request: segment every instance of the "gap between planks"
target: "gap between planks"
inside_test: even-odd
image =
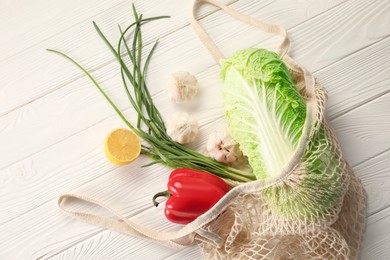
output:
[[[83,129],[82,131],[85,131],[90,128],[98,124],[98,123],[103,121],[110,117],[109,115],[108,117],[101,120],[95,124],[92,125]],[[56,143],[59,143],[67,139],[66,137],[65,139],[61,140],[58,142]],[[156,93],[156,95],[162,94],[160,93],[163,91],[159,91],[161,92]],[[77,134],[78,133],[75,133],[70,136],[73,136]],[[379,40],[381,41],[387,39],[386,37],[385,39]],[[43,205],[46,203],[42,203],[39,205]],[[44,150],[46,149],[43,149],[40,151]],[[345,58],[348,57],[347,55]],[[127,110],[130,108],[125,109]],[[223,116],[219,117],[222,118],[222,117]],[[46,200],[49,201],[51,200]],[[24,214],[19,214],[22,215]],[[329,66],[331,66],[330,64]],[[368,158],[367,160],[369,160]],[[82,184],[81,186],[83,186]]]
[[[24,53],[29,50],[30,50],[34,47],[38,46],[39,44],[44,42],[52,38],[57,35],[61,34],[68,31],[72,28],[85,22],[90,21],[94,21],[91,19],[93,16],[97,16],[102,14],[114,8],[127,2],[126,0],[123,1],[118,3],[102,11],[95,14],[91,17],[89,17],[78,22],[67,28],[61,29],[63,30],[58,31],[51,35],[47,37],[42,39],[43,40],[38,41],[24,49],[7,57],[2,60],[2,62],[5,62],[13,58],[14,57]]]
[[[44,92],[40,95],[35,97],[29,101],[16,106],[15,107],[4,112],[0,113],[0,117],[16,111],[17,110],[46,96],[60,89],[65,87],[69,84],[74,82],[81,78],[86,76],[83,74],[79,74],[68,80],[62,84],[57,87]],[[48,40],[54,36],[61,34],[68,31],[72,28],[87,21],[94,21],[90,17],[79,22],[73,25],[72,26],[52,35],[51,36],[32,45],[20,52],[14,54],[2,61],[6,61],[15,56],[19,55]],[[174,29],[167,31],[162,35],[157,39],[163,39],[170,35],[187,27],[191,25],[187,22],[179,26]],[[113,63],[117,62],[115,58],[112,58],[101,64],[95,66],[87,70],[90,72],[95,72]],[[217,9],[208,13],[200,14],[198,20],[200,21],[204,19],[208,16],[220,11],[221,10]],[[103,13],[127,2],[128,1],[124,1],[94,15],[97,16]],[[155,43],[155,40],[149,40],[142,45],[145,47],[147,47]],[[229,6],[239,1],[240,0],[232,0],[227,5]],[[125,56],[125,53],[120,56]],[[270,4],[264,5],[266,6]]]
[[[102,119],[97,121],[93,124],[81,129],[77,132],[75,132],[70,135],[58,140],[50,145],[43,148],[18,160],[17,162],[13,162],[7,165],[2,167],[0,170],[3,170],[17,163],[43,151],[48,149],[52,146],[60,143],[76,135],[80,132],[86,131],[87,129],[91,128],[109,118],[117,114],[113,113]],[[357,109],[362,106],[368,104],[385,95],[390,93],[390,90],[386,90],[373,96],[362,102],[356,104],[347,109],[341,113],[337,114],[333,116],[329,116],[329,119],[332,120],[336,119]],[[342,59],[335,62],[331,63],[326,66],[312,72],[316,74],[343,61],[343,60],[352,56],[357,55],[358,52],[354,52],[346,56]],[[390,37],[388,36],[364,47],[364,48],[359,49],[359,52],[363,50],[368,49],[376,45],[381,43],[383,41],[390,39]],[[86,77],[83,73],[74,80],[69,81],[62,86],[63,87],[72,82],[80,79]],[[99,68],[91,69],[90,72],[94,72],[98,71],[102,68],[111,63],[112,62],[106,62],[104,66],[100,66]],[[162,94],[165,90],[160,90],[152,95],[153,99],[157,96]],[[125,113],[133,108],[131,106],[127,106],[121,110]],[[199,74],[205,72],[216,65],[212,65],[199,72]],[[259,42],[259,44],[266,41],[267,40]],[[223,116],[218,117],[222,118]]]
[[[69,80],[64,84],[61,84],[61,86],[53,91],[49,91],[43,95],[33,101],[28,102],[32,103],[37,100],[48,95],[61,88],[64,88],[66,85],[86,77],[83,73],[76,78]],[[321,12],[319,15],[311,17],[303,22],[298,24],[301,26],[293,26],[294,29],[299,28],[299,27],[304,25],[314,19],[320,16],[325,14],[330,10],[334,9],[332,6],[331,8],[326,10],[326,11]],[[89,70],[91,72],[96,72],[102,69],[115,62],[114,58],[94,68]],[[256,43],[256,45],[263,43],[276,36],[270,36],[266,38],[266,39]],[[12,162],[1,168],[0,170],[2,170],[18,162]],[[30,157],[36,153],[36,152],[33,153],[28,155],[18,160],[23,160]],[[351,0],[347,0],[344,2],[340,3],[335,6],[339,7],[338,6],[346,4],[346,3]],[[43,148],[38,151],[39,152],[48,148],[52,145],[52,144]],[[56,142],[57,143],[67,139],[69,136],[63,138]],[[211,65],[205,69],[200,71],[200,73],[206,70],[215,65]],[[333,65],[333,63],[331,63],[322,68],[322,69]],[[187,24],[186,26],[182,26],[180,30],[187,27],[191,25]],[[169,33],[164,35],[165,36],[160,38],[162,39],[170,35]],[[149,46],[153,42],[151,42],[144,46]],[[212,13],[219,12],[220,12],[220,10],[216,10],[216,11]],[[19,109],[25,106],[26,105],[23,105],[18,108]],[[124,108],[126,109],[130,108],[128,106]],[[204,19],[205,18],[209,15],[205,15]],[[348,55],[343,58],[346,58],[350,55]],[[176,31],[174,32],[179,31],[179,30],[174,30]],[[111,114],[110,116],[114,115],[115,114]],[[233,2],[236,3],[237,1]],[[316,73],[316,71],[313,72]],[[269,4],[265,5],[266,6]]]
[[[105,232],[104,236],[108,236],[105,234],[111,233],[115,236],[119,236],[115,232],[105,229],[101,230],[100,231],[93,234],[84,240],[83,243],[87,243],[92,240],[93,241],[96,237],[101,235]],[[78,244],[74,244],[74,246],[70,247],[65,248],[54,253],[52,252],[48,254],[43,255],[38,259],[49,259],[63,253],[64,252],[71,249],[73,247],[73,248],[80,245]],[[375,219],[379,212],[379,214],[381,214],[387,210],[389,210],[389,206],[379,211],[371,214],[367,217],[367,220],[368,224],[371,220]],[[187,252],[182,250],[182,251],[171,253],[173,254],[169,257],[175,257],[175,255],[187,254]],[[190,250],[196,250],[194,249],[187,249]],[[367,239],[367,236],[365,236],[365,239]],[[122,242],[125,243],[129,241],[127,241]]]
[[[341,116],[351,112],[360,107],[372,102],[381,97],[389,93],[390,93],[390,88],[389,90],[385,90],[372,96],[361,102],[357,103],[345,110],[341,113],[337,113],[333,116],[329,116],[329,119],[332,120],[341,117]],[[390,39],[390,35],[386,37],[363,47],[359,49],[354,51],[342,59],[338,60],[331,64],[315,71],[313,74],[316,74],[322,71],[331,66],[334,66],[338,64],[343,62],[343,60],[351,57],[356,56],[360,53],[365,50],[373,47],[382,43],[382,42]]]
[[[93,234],[90,236],[85,236],[85,238],[86,240],[98,235],[103,232],[108,230],[101,230],[101,232],[97,232]],[[376,213],[384,210],[388,208],[384,208],[372,214],[368,214],[367,216],[370,217],[372,215],[376,214]],[[361,165],[361,163],[360,163],[353,165],[354,168],[359,165]],[[93,181],[98,180],[100,179],[100,177],[97,178]],[[369,159],[371,160],[375,159],[373,158]],[[221,120],[222,120],[222,118],[218,119]],[[83,185],[85,184],[81,185],[81,186],[85,186]],[[50,201],[52,201],[51,199]],[[51,256],[53,256],[52,254]]]

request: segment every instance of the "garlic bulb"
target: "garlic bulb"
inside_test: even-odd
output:
[[[239,144],[231,137],[226,129],[220,129],[222,130],[217,130],[212,133],[209,138],[207,142],[206,148],[208,156],[213,159],[219,162],[232,164],[236,162],[240,159],[242,159],[243,155],[239,148]]]
[[[198,90],[198,82],[196,78],[192,74],[183,71],[179,71],[172,74],[169,78],[166,84],[166,89],[169,97],[173,102],[178,103],[183,103],[190,100],[197,94]]]
[[[167,122],[167,134],[175,141],[182,144],[186,144],[192,142],[196,137],[198,133],[198,124],[196,120],[188,115],[187,113],[183,112],[176,112]]]

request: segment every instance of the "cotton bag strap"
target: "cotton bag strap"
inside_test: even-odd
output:
[[[287,54],[290,44],[285,27],[278,25],[265,23],[257,20],[251,17],[241,13],[224,4],[217,0],[194,0],[190,18],[190,23],[201,41],[217,63],[224,58],[223,54],[209,35],[200,24],[196,17],[197,9],[204,3],[208,3],[220,8],[222,10],[234,18],[238,20],[258,28],[262,31],[282,36],[282,39],[278,47],[278,53],[282,60],[289,64],[289,69],[303,75],[305,83],[305,87],[303,90],[304,94],[309,97],[314,95],[315,81],[311,73],[291,59]]]
[[[194,237],[193,233],[196,229],[194,228],[189,231],[187,226],[185,226],[180,230],[171,232],[161,232],[146,228],[131,221],[126,217],[99,199],[92,196],[71,194],[64,194],[58,198],[58,207],[67,215],[85,222],[123,233],[138,237],[151,239],[166,246],[179,249],[190,245],[193,243]],[[68,210],[65,204],[67,200],[74,203],[78,201],[81,202],[86,202],[90,204],[98,206],[103,209],[112,214],[114,218],[94,214],[86,212]]]
[[[58,207],[67,215],[85,222],[123,233],[138,237],[150,239],[167,246],[179,249],[193,244],[196,235],[198,235],[198,239],[205,239],[219,246],[219,238],[208,232],[202,229],[202,227],[220,214],[229,205],[229,201],[242,192],[249,192],[259,186],[255,183],[247,183],[234,188],[219,201],[214,207],[191,223],[184,226],[180,230],[170,232],[162,231],[158,231],[146,228],[131,221],[125,216],[121,214],[106,203],[92,196],[71,194],[65,194],[59,197],[58,202]],[[195,15],[199,5],[206,2],[214,5],[220,8],[227,13],[237,19],[254,26],[264,31],[280,35],[284,38],[279,46],[279,54],[285,59],[297,70],[302,71],[302,68],[286,55],[289,45],[289,41],[287,37],[286,30],[281,26],[264,23],[242,14],[227,6],[215,0],[194,0],[191,15],[190,22],[199,37],[217,62],[224,57],[222,53],[215,44],[196,19]],[[86,202],[98,206],[110,213],[115,217],[108,217],[86,212],[72,210],[68,209],[66,204],[78,202]],[[304,70],[306,85],[311,86],[307,89],[313,94],[314,84],[311,74]],[[272,183],[264,183],[264,186],[272,185]]]
[[[197,8],[203,3],[206,2],[216,6],[231,16],[243,22],[256,27],[263,31],[270,33],[275,34],[282,36],[282,40],[278,48],[278,54],[282,57],[287,53],[289,46],[289,40],[285,28],[281,26],[272,24],[265,23],[254,19],[251,17],[243,14],[216,0],[194,0],[193,6],[191,14],[190,22],[194,30],[202,42],[216,61],[219,62],[219,60],[224,58],[224,56],[220,50],[204,29],[199,23],[196,17]]]
[[[58,202],[58,207],[67,215],[73,218],[78,219],[84,222],[127,234],[137,237],[146,238],[167,246],[178,249],[192,245],[195,239],[195,235],[198,235],[198,239],[205,239],[217,244],[219,239],[201,228],[220,214],[228,206],[228,202],[239,194],[241,186],[239,186],[229,191],[216,205],[215,205],[207,212],[189,224],[176,231],[166,232],[168,231],[158,231],[141,226],[131,221],[125,216],[121,214],[106,203],[93,196],[72,194],[65,194],[59,197]],[[99,207],[112,214],[115,218],[93,214],[88,212],[76,211],[68,209],[66,204],[75,203],[78,202],[85,202]]]

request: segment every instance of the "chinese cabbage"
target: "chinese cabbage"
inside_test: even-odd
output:
[[[247,157],[257,179],[265,179],[271,177],[277,178],[279,174],[294,154],[301,136],[306,115],[306,105],[296,88],[286,66],[276,53],[267,50],[250,48],[236,52],[229,58],[221,61],[221,76],[224,82],[223,96],[226,116],[232,137],[240,144],[240,148]]]

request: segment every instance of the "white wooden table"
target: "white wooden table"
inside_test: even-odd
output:
[[[141,168],[149,159],[142,157],[128,166],[118,167],[108,162],[103,153],[103,141],[110,130],[124,125],[109,105],[81,72],[67,61],[44,50],[49,47],[66,52],[90,70],[104,88],[131,120],[135,118],[121,86],[118,64],[93,29],[92,21],[96,21],[111,41],[116,42],[119,34],[117,24],[124,26],[132,22],[131,2],[126,0],[98,1],[1,0],[0,8],[0,259],[201,259],[200,251],[195,247],[177,251],[140,239],[113,232],[72,219],[61,213],[56,204],[58,196],[67,192],[91,194],[103,199],[138,223],[162,230],[177,228],[165,220],[162,207],[154,208],[151,204],[151,195],[164,189],[169,170],[161,166]],[[384,0],[224,0],[232,7],[258,19],[287,27],[292,44],[290,55],[312,72],[329,92],[328,114],[339,137],[344,154],[363,182],[368,194],[367,228],[364,237],[361,259],[375,260],[390,259],[390,1]],[[148,84],[158,107],[164,116],[176,110],[187,110],[198,119],[201,126],[199,138],[192,148],[202,151],[209,132],[223,124],[220,91],[222,86],[218,74],[219,68],[197,38],[189,25],[189,14],[192,1],[174,0],[135,0],[136,9],[146,16],[171,15],[170,19],[154,22],[144,27],[145,46],[149,47],[158,38],[160,42],[149,70]],[[210,5],[200,11],[201,21],[226,55],[249,46],[272,48],[278,39],[232,19]],[[168,101],[163,87],[168,75],[178,70],[189,71],[197,76],[201,90],[195,101],[187,106],[175,106]]]

